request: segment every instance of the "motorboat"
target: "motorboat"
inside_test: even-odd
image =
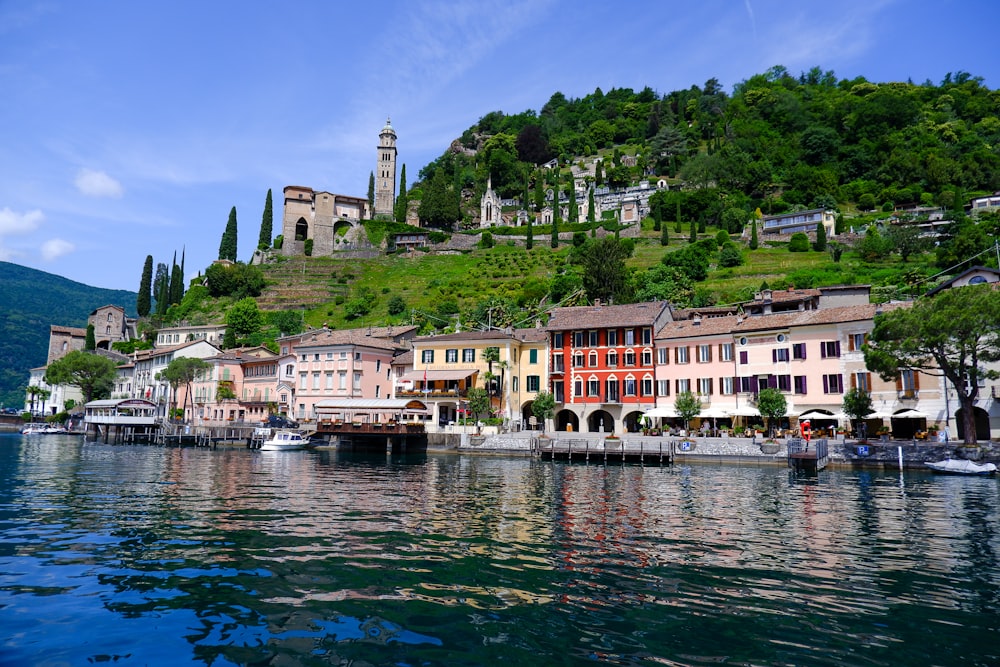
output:
[[[995,473],[997,469],[996,465],[992,463],[979,464],[969,460],[955,459],[948,458],[944,460],[935,462],[927,462],[924,464],[936,472],[949,474],[970,475],[990,475]]]
[[[21,431],[21,435],[38,435],[61,434],[66,434],[70,432],[61,424],[47,423],[28,423]]]
[[[265,451],[287,451],[304,449],[310,446],[310,439],[298,431],[288,430],[278,430],[271,435],[271,437],[263,441],[260,448]]]

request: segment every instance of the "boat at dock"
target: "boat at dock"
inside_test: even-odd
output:
[[[264,451],[286,451],[306,449],[310,446],[310,438],[297,431],[289,430],[279,430],[261,443],[260,449]]]
[[[45,435],[66,434],[70,432],[69,430],[60,424],[44,423],[28,423],[21,431],[21,435]]]
[[[935,462],[926,462],[925,465],[937,473],[964,475],[990,475],[995,473],[997,469],[996,465],[992,463],[979,464],[969,460],[955,459],[948,458],[944,460]]]

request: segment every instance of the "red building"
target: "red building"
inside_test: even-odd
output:
[[[656,405],[655,380],[654,338],[657,331],[673,319],[667,301],[621,305],[603,305],[599,302],[592,306],[558,308],[552,311],[548,325],[550,390],[556,402],[555,430],[618,433],[637,430],[639,416]]]

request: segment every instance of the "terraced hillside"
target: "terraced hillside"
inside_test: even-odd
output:
[[[351,282],[355,277],[352,271],[357,271],[358,258],[329,258],[297,257],[291,259],[263,265],[267,286],[257,300],[260,308],[267,311],[282,310],[308,310],[333,301],[339,296],[347,296]]]

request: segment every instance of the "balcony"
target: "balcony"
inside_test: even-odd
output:
[[[468,393],[468,389],[450,389],[446,390],[442,389],[432,389],[428,391],[424,390],[396,390],[396,397],[415,398],[466,398]]]
[[[919,398],[919,394],[916,390],[910,389],[898,390],[898,400],[916,400]]]

